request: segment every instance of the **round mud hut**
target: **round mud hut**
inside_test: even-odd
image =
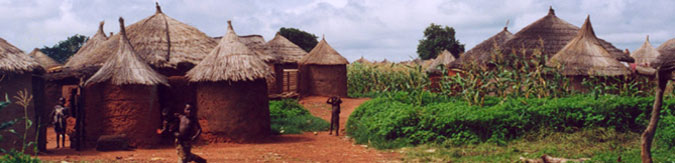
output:
[[[555,15],[555,11],[550,7],[547,15],[540,19],[525,27],[518,32],[500,48],[503,50],[502,55],[508,56],[512,53],[521,58],[529,58],[537,51],[549,58],[550,58],[564,47],[566,46],[569,41],[576,37],[580,28],[567,22],[559,18]],[[601,39],[598,39],[602,46],[615,58],[620,61],[627,62],[633,62],[633,59],[629,55],[624,53],[609,43]],[[513,58],[504,58],[508,60],[513,60]]]
[[[202,138],[212,142],[242,142],[251,141],[270,135],[270,116],[266,80],[271,74],[268,64],[243,43],[239,39],[233,29],[230,21],[228,21],[228,30],[219,43],[200,63],[187,73],[190,82],[195,83],[197,90],[197,99],[196,108],[200,122],[203,128]]]
[[[61,64],[45,54],[40,51],[40,50],[36,48],[28,54],[31,57],[37,62],[38,62],[41,67],[45,70],[49,70],[49,69],[54,67],[61,66]]]
[[[21,100],[12,99],[10,104],[1,110],[0,122],[7,122],[18,118],[22,118],[27,114],[29,120],[36,124],[47,124],[38,120],[40,113],[46,112],[43,105],[42,86],[42,80],[39,76],[42,70],[39,64],[32,58],[16,47],[12,45],[2,38],[0,38],[0,94],[1,96],[0,101],[5,102],[5,95],[10,97],[19,96],[22,94],[29,94],[34,97],[27,105],[26,112],[24,114],[24,108],[20,103]],[[7,150],[14,149],[20,150],[23,145],[21,136],[17,134],[7,134],[3,133],[0,143],[0,148]],[[43,128],[38,131],[34,124],[27,132],[25,131],[24,127],[13,127],[16,133],[28,133],[26,139],[34,141],[39,132],[40,139],[37,144],[40,149],[44,149],[46,143],[44,135],[46,130]],[[13,126],[24,126],[25,121],[19,120]]]
[[[445,67],[447,70],[447,66],[451,64],[451,63],[455,61],[455,59],[454,55],[450,52],[444,49],[443,51],[438,54],[438,55],[429,66],[426,71],[426,72],[432,76],[438,76],[442,75],[442,71],[440,67]]]
[[[85,122],[86,124],[86,142],[91,143],[97,140],[100,136],[109,135],[119,135],[124,134],[129,140],[129,145],[142,148],[153,147],[159,143],[162,138],[154,132],[160,125],[160,111],[157,90],[157,85],[167,85],[167,81],[166,77],[156,72],[138,56],[135,52],[126,36],[123,19],[120,18],[120,29],[119,37],[114,38],[118,43],[117,49],[94,75],[86,81],[87,100],[85,103],[87,109]]]
[[[281,34],[277,33],[274,38],[267,43],[267,45],[270,49],[270,55],[276,58],[277,62],[273,65],[274,77],[276,79],[278,79],[274,82],[273,87],[269,87],[271,93],[279,94],[280,93],[297,93],[298,83],[298,61],[308,54],[307,52],[283,36]]]
[[[322,40],[304,57],[298,62],[300,69],[300,87],[299,91],[301,96],[319,95],[320,96],[338,96],[347,97],[347,70],[346,65],[350,63],[327,43],[323,37]]]
[[[501,46],[513,37],[512,33],[508,31],[507,27],[504,27],[502,31],[489,38],[478,44],[458,58],[457,61],[450,63],[449,67],[454,68],[467,69],[476,68],[476,66],[487,66],[490,61],[494,60],[497,54],[496,52],[499,51],[499,47]]]
[[[630,66],[632,68],[639,73],[644,74],[652,74],[656,71],[652,67],[651,69],[650,64],[655,61],[660,54],[657,49],[653,47],[649,41],[649,36],[647,36],[645,41],[640,48],[636,50],[632,53],[629,55],[635,59],[635,64]]]

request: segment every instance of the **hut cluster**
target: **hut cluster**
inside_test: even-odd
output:
[[[25,88],[36,97],[29,109],[29,114],[34,120],[43,119],[40,124],[47,125],[47,116],[59,97],[67,97],[66,106],[73,108],[71,115],[77,121],[69,134],[72,147],[94,147],[100,137],[108,135],[124,135],[132,146],[143,148],[154,147],[170,140],[155,133],[162,123],[161,110],[167,109],[172,113],[181,113],[186,103],[196,107],[196,114],[204,130],[201,138],[211,142],[236,142],[249,141],[270,135],[269,98],[276,98],[315,95],[331,96],[336,95],[347,96],[346,59],[328,44],[324,39],[309,53],[279,34],[267,43],[261,35],[238,36],[229,20],[226,35],[219,37],[210,37],[193,27],[167,16],[157,4],[155,14],[125,27],[124,20],[120,18],[120,31],[116,34],[105,35],[102,21],[96,33],[63,66],[37,49],[28,55],[0,38],[0,73],[2,71],[0,92],[13,93]],[[41,128],[30,135],[40,137],[39,148],[46,149],[45,129]],[[17,117],[24,112],[12,112],[10,116],[1,116],[0,120]],[[13,144],[0,144],[5,148]]]

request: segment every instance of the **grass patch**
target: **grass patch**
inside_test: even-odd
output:
[[[321,131],[326,131],[330,124],[326,121],[320,118],[314,116],[309,113],[306,108],[299,104],[297,100],[291,99],[286,99],[282,100],[278,100],[270,101],[270,111],[271,125],[272,133],[281,134],[301,134],[302,132]]]

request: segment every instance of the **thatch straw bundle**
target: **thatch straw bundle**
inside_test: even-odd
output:
[[[323,39],[304,57],[299,61],[299,64],[307,65],[311,64],[322,65],[344,65],[349,64],[349,63],[346,58],[343,57],[325,41],[325,38],[321,38]]]
[[[133,84],[146,85],[152,85],[163,84],[169,86],[166,77],[156,72],[136,54],[130,42],[126,36],[124,25],[124,20],[120,16],[120,33],[116,40],[112,40],[118,42],[118,46],[113,55],[109,57],[107,61],[103,65],[86,83],[86,85],[110,81],[111,84],[116,85],[129,85]]]
[[[561,72],[563,75],[574,76],[574,75],[587,76],[594,75],[607,76],[626,75],[631,73],[628,68],[612,57],[609,51],[604,48],[594,32],[590,20],[588,16],[578,35],[573,39],[561,50],[552,57],[547,63],[548,66],[557,67],[563,66]]]
[[[477,45],[459,57],[458,60],[450,64],[450,67],[457,68],[470,66],[471,64],[478,65],[484,65],[488,63],[492,58],[492,54],[501,46],[513,37],[512,33],[508,31],[507,27],[504,27],[502,31],[482,42]]]
[[[453,55],[453,54],[446,50],[443,50],[434,60],[431,64],[427,69],[427,73],[438,74],[442,73],[441,72],[441,71],[442,70],[437,67],[442,66],[446,67],[456,60],[455,59]]]
[[[660,45],[657,49],[660,55],[657,58],[651,65],[654,68],[659,69],[662,71],[667,71],[675,69],[675,39],[671,39]]]
[[[11,72],[14,73],[20,73],[29,72],[34,70],[39,67],[39,64],[33,59],[24,53],[23,51],[12,45],[2,38],[0,38],[0,72],[7,73]]]
[[[102,46],[107,39],[108,39],[103,30],[104,21],[101,21],[99,25],[98,30],[92,37],[90,37],[87,41],[73,56],[69,58],[65,65],[65,67],[73,68],[77,69],[89,66],[101,66],[106,60],[110,56],[103,56],[108,53],[95,53],[94,50],[100,46]]]
[[[228,30],[225,36],[221,40],[219,44],[194,68],[187,72],[186,76],[190,79],[191,82],[204,82],[208,81],[212,82],[223,81],[252,81],[256,79],[265,78],[272,75],[269,66],[253,51],[248,48],[244,43],[240,42],[239,38],[234,31],[231,24],[231,21],[228,21]]]
[[[505,55],[514,52],[519,55],[522,49],[526,50],[526,55],[530,55],[533,49],[541,49],[543,54],[550,58],[551,56],[555,54],[577,35],[579,28],[561,19],[556,16],[554,11],[551,7],[548,14],[544,17],[525,27],[514,35],[514,37],[505,43],[502,47]],[[602,46],[609,51],[610,55],[620,61],[633,62],[633,59],[629,56],[609,43],[601,39],[598,39]]]
[[[655,48],[650,44],[649,40],[649,36],[647,36],[645,41],[641,47],[629,55],[635,59],[635,63],[639,65],[643,65],[647,66],[656,59],[659,55],[659,53],[656,48]]]
[[[274,38],[267,43],[267,45],[270,49],[271,55],[276,58],[279,63],[296,63],[304,57],[308,53],[298,46],[283,36],[277,33]]]
[[[59,66],[62,65],[50,57],[40,51],[39,49],[35,48],[33,51],[28,54],[31,57],[37,62],[46,70],[53,67]]]
[[[157,68],[176,68],[179,63],[185,62],[194,64],[198,64],[210,51],[217,43],[196,28],[178,21],[164,14],[157,3],[157,9],[155,14],[126,27],[127,35],[131,44],[134,48],[139,56],[149,64]],[[102,56],[110,56],[110,54],[115,52],[114,49],[117,49],[117,41],[108,41],[104,45],[94,51]],[[120,38],[119,34],[110,37],[110,40],[116,40]]]

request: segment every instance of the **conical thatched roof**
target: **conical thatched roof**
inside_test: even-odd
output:
[[[228,21],[228,30],[225,36],[220,41],[218,45],[197,65],[194,68],[187,72],[186,76],[189,78],[191,82],[208,82],[229,81],[233,82],[240,81],[251,81],[271,76],[271,72],[268,65],[252,50],[248,48],[245,44],[240,41],[233,29],[230,21]]]
[[[59,66],[62,65],[50,57],[40,51],[39,49],[35,48],[33,51],[28,54],[31,57],[36,61],[46,70],[53,67]]]
[[[470,66],[471,64],[480,65],[485,65],[493,57],[491,57],[497,49],[513,37],[512,33],[508,31],[507,27],[504,27],[502,31],[482,42],[477,45],[459,57],[458,60],[450,64],[450,66],[455,68],[464,67]]]
[[[669,71],[675,69],[675,39],[671,39],[660,45],[657,49],[660,55],[657,58],[651,65],[654,68],[659,69],[662,71]]]
[[[157,9],[155,14],[139,21],[126,27],[127,35],[137,54],[149,64],[158,68],[175,68],[180,63],[185,62],[194,64],[198,64],[210,51],[217,43],[196,28],[178,21],[164,14],[158,4]],[[102,56],[109,56],[117,46],[117,40],[104,43],[107,44],[96,49],[95,52]],[[119,35],[110,36],[110,40],[115,40],[119,39]]]
[[[453,55],[453,54],[446,50],[443,50],[434,60],[431,64],[427,69],[426,71],[429,73],[435,73],[433,74],[441,73],[441,69],[438,68],[438,66],[446,66],[446,67],[456,60],[455,59]]]
[[[349,63],[346,58],[343,57],[325,41],[325,38],[322,38],[322,39],[310,52],[299,61],[299,64],[307,65],[311,64],[322,65],[344,65],[349,64]]]
[[[270,49],[271,55],[277,59],[279,63],[296,63],[304,57],[308,53],[298,46],[283,36],[277,33],[274,38],[267,43],[267,45]]]
[[[114,54],[108,58],[108,59],[103,65],[86,83],[86,85],[90,84],[99,83],[110,81],[111,84],[118,85],[136,84],[143,85],[155,85],[159,84],[168,85],[166,77],[156,72],[136,54],[126,35],[124,27],[124,21],[120,16],[120,35],[114,40],[119,42]]]
[[[372,62],[366,59],[362,56],[360,58],[355,61],[355,62],[364,64],[368,63],[372,63]]]
[[[519,54],[521,49],[527,49],[527,55],[531,54],[532,49],[542,48],[544,54],[550,58],[566,45],[571,40],[577,35],[579,28],[561,19],[556,16],[554,11],[551,7],[548,14],[544,17],[525,27],[515,34],[513,38],[506,42],[502,47],[504,54],[508,54],[515,50]],[[608,50],[613,57],[620,61],[633,62],[633,59],[629,56],[609,43],[601,39],[598,39],[603,47]],[[543,42],[543,47],[540,46]]]
[[[65,67],[73,68],[77,69],[88,66],[99,66],[103,64],[109,56],[104,56],[103,57],[104,53],[94,53],[94,50],[100,46],[108,39],[103,30],[104,21],[101,21],[99,25],[98,30],[94,35],[90,37],[84,45],[72,56],[68,60],[65,65]]]
[[[575,75],[585,76],[590,75],[611,76],[622,75],[626,75],[631,73],[629,69],[617,60],[613,58],[609,51],[605,49],[600,41],[596,36],[594,32],[590,21],[590,17],[588,17],[577,36],[571,40],[568,44],[551,58],[547,63],[548,66],[557,67],[562,66],[561,74],[570,76]]]
[[[0,38],[0,72],[5,72],[20,73],[29,72],[34,70],[39,67],[39,64],[33,59],[24,53],[23,51],[12,45],[2,38]]]
[[[649,65],[649,63],[653,62],[659,55],[657,49],[652,46],[649,41],[649,36],[647,36],[645,41],[641,47],[630,54],[635,59],[635,63],[639,65]]]
[[[254,51],[258,57],[262,59],[263,61],[268,62],[276,61],[276,58],[271,55],[271,51],[269,47],[267,45],[262,35],[246,35],[244,36],[238,36],[240,41],[241,42],[245,44],[249,49]]]

